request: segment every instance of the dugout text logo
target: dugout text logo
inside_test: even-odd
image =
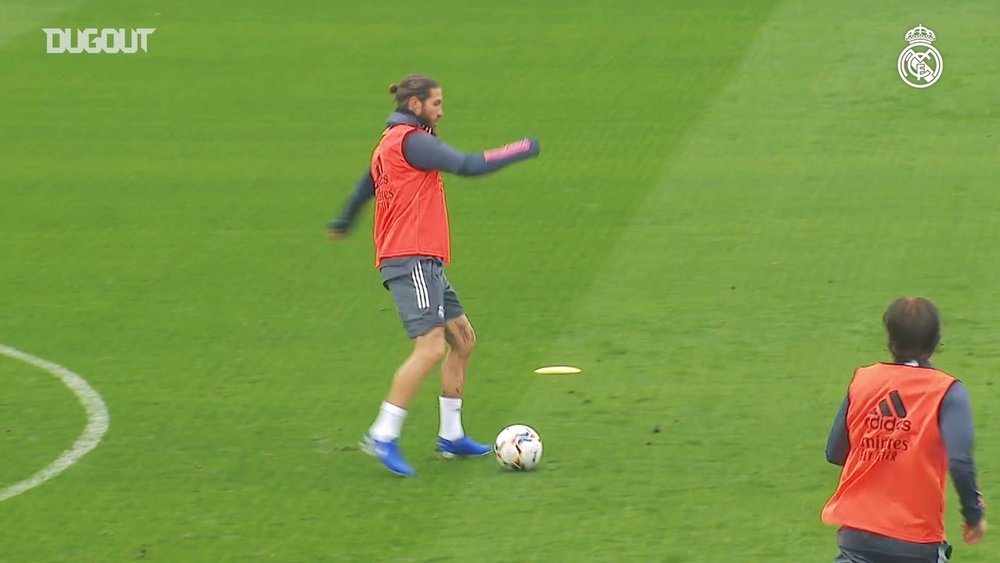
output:
[[[124,28],[107,28],[103,29],[91,28],[81,29],[43,28],[42,30],[46,35],[46,52],[51,54],[68,53],[72,54],[87,53],[91,54],[102,53],[118,53],[133,54],[139,51],[147,52],[148,37],[154,33],[156,28],[140,28],[128,30]]]
[[[899,74],[903,81],[908,85],[915,88],[926,88],[937,82],[941,75],[943,68],[943,60],[939,51],[930,44],[936,40],[934,32],[920,25],[919,25],[907,32],[904,38],[909,44],[900,54],[897,65]]]

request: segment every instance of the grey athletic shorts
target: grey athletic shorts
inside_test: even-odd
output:
[[[833,563],[946,563],[950,559],[952,548],[947,542],[940,544],[921,544],[902,541],[850,528],[841,528],[838,533],[838,545],[840,553]]]
[[[412,340],[464,314],[464,310],[455,291],[444,274],[442,260],[437,258],[417,257],[386,259],[381,266],[381,273],[383,284],[391,293],[408,336]]]

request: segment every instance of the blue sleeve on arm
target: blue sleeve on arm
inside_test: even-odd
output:
[[[330,222],[328,226],[331,228],[346,231],[350,229],[356,219],[358,214],[368,201],[374,197],[374,182],[369,171],[364,174],[358,181],[355,189],[339,217]]]
[[[849,405],[849,399],[845,396],[841,404],[836,416],[826,444],[826,457],[829,462],[842,467],[845,463],[850,449],[850,444],[846,418]]]
[[[955,382],[947,392],[940,406],[939,417],[940,430],[948,453],[949,469],[960,500],[961,512],[966,524],[977,525],[983,514],[980,492],[978,490],[975,465],[973,459],[974,431],[972,415],[971,402],[967,388],[960,382]]]
[[[414,133],[407,136],[404,145],[404,156],[411,165],[422,170],[436,170],[464,176],[476,176],[491,173],[515,162],[537,155],[539,151],[521,153],[505,158],[499,158],[488,161],[483,153],[464,153],[442,142],[434,135],[423,133]]]

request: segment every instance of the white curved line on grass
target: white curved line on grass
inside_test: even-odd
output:
[[[64,452],[54,461],[27,479],[4,488],[0,490],[0,502],[16,496],[42,484],[58,475],[74,464],[97,446],[108,429],[110,420],[108,411],[102,397],[82,377],[62,366],[20,351],[16,349],[0,344],[0,354],[24,362],[48,372],[59,379],[75,394],[86,411],[87,423],[83,432],[69,449]]]

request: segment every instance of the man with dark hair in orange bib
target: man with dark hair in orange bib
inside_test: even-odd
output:
[[[422,74],[410,74],[388,88],[396,104],[355,193],[341,217],[328,225],[333,238],[345,237],[360,208],[371,198],[375,199],[374,233],[375,261],[384,286],[392,296],[409,339],[413,342],[413,351],[395,373],[388,394],[381,403],[377,417],[361,441],[361,449],[380,460],[388,470],[402,476],[413,476],[417,472],[404,459],[398,443],[406,413],[424,378],[441,363],[440,426],[435,450],[439,456],[449,458],[487,455],[492,446],[472,440],[463,429],[461,414],[467,370],[477,338],[459,297],[443,270],[452,257],[443,172],[465,176],[481,176],[538,156],[540,149],[538,139],[526,138],[494,149],[469,153],[461,152],[437,139],[437,124],[444,114],[442,89],[436,80]]]
[[[893,363],[878,363],[857,369],[835,419],[826,447],[827,461],[843,467],[837,490],[822,511],[822,522],[840,526],[838,537],[839,554],[834,563],[945,563],[952,553],[944,532],[946,480],[949,471],[960,499],[965,543],[979,543],[986,529],[984,506],[978,488],[973,453],[974,431],[968,391],[960,381],[932,367],[929,361],[940,341],[940,320],[937,308],[927,298],[903,297],[893,302],[883,316]]]

